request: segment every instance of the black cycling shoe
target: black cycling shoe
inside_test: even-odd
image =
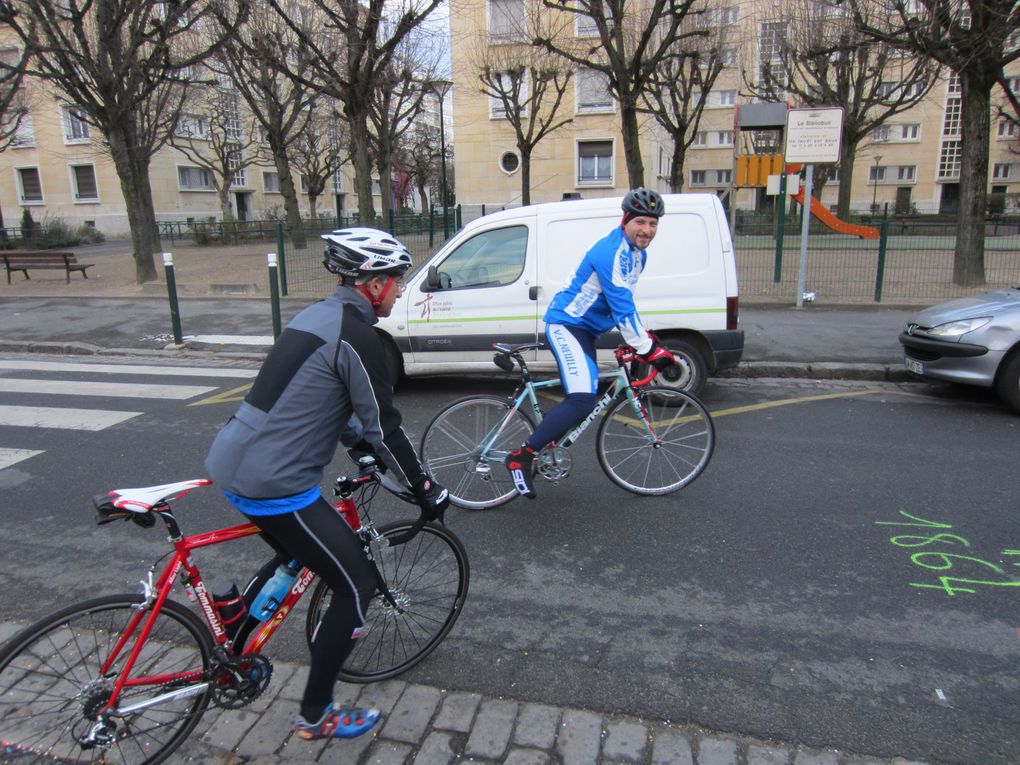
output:
[[[509,453],[505,460],[505,464],[509,471],[516,490],[523,496],[533,499],[537,497],[532,479],[533,471],[533,462],[536,456],[535,450],[528,446],[524,445],[514,451]]]

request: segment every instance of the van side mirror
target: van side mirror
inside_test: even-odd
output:
[[[437,266],[431,264],[428,268],[424,286],[427,291],[436,291],[450,288],[451,284],[451,280],[448,274],[439,272]]]

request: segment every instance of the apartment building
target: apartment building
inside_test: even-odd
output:
[[[453,103],[458,203],[493,208],[521,204],[520,153],[499,101],[481,91],[480,68],[508,58],[505,51],[512,46],[524,47],[537,25],[547,24],[551,11],[535,0],[451,0],[452,62],[455,86]],[[890,210],[927,213],[954,211],[958,197],[960,139],[960,93],[958,80],[945,72],[928,94],[910,110],[896,115],[860,143],[853,169],[841,169],[822,189],[822,202],[835,207],[842,179],[852,178],[851,210],[864,212],[889,205]],[[724,55],[725,66],[711,91],[693,147],[685,154],[684,191],[713,191],[726,198],[735,198],[738,209],[761,206],[765,189],[734,189],[737,154],[755,153],[751,134],[735,129],[734,109],[754,101],[745,79],[777,53],[776,38],[793,22],[776,15],[780,4],[771,0],[720,0],[701,22],[710,27],[725,26],[730,44]],[[572,84],[565,95],[562,112],[572,120],[539,143],[531,160],[531,202],[545,202],[578,196],[589,197],[621,195],[628,185],[617,106],[602,76],[574,65]],[[1016,128],[998,117],[990,113],[992,144],[989,162],[989,189],[996,203],[1017,211],[1010,195],[1020,191],[1020,159]],[[667,191],[672,143],[650,116],[641,122],[641,145],[646,185]],[[560,33],[591,38],[595,31],[585,19],[561,13],[575,21],[559,25]],[[1020,66],[1011,82],[1020,90]],[[899,84],[891,81],[881,86],[893,88]]]

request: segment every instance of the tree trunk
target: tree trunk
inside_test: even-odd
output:
[[[318,195],[313,194],[309,194],[309,208],[310,218],[314,223],[317,219],[317,203]]]
[[[375,220],[375,212],[372,191],[372,165],[370,157],[367,120],[363,115],[356,118],[352,117],[351,131],[352,157],[355,173],[355,186],[358,196],[358,208],[362,226],[371,226]]]
[[[954,283],[963,286],[979,286],[985,284],[984,238],[987,192],[990,110],[990,90],[962,73],[960,77],[962,93],[962,135],[959,208],[953,274]]]
[[[674,139],[674,145],[669,179],[670,189],[671,193],[681,193],[683,189],[685,168],[685,152],[681,141]]]
[[[522,206],[529,206],[531,203],[530,195],[531,173],[531,152],[521,151],[521,202]]]
[[[120,125],[109,125],[104,129],[124,197],[132,242],[136,273],[136,282],[140,284],[157,279],[155,253],[161,250],[151,193],[148,171],[148,160],[142,161],[132,156],[131,148],[134,144],[129,135],[127,127]]]
[[[390,153],[389,149],[385,147],[381,147],[379,153],[378,172],[380,180],[380,191],[381,203],[380,216],[384,227],[388,226],[391,219],[392,203],[392,175],[389,171]]]
[[[640,147],[640,136],[637,109],[633,105],[621,103],[621,118],[622,138],[627,167],[629,185],[630,189],[644,187],[644,170]]]
[[[298,248],[303,248],[305,244],[305,235],[289,160],[285,148],[271,145],[274,163],[277,170],[279,189],[284,201],[286,224],[293,245]]]
[[[229,184],[224,183],[222,187],[217,190],[221,209],[221,213],[223,221],[231,220],[233,217],[233,211],[230,203],[229,190]]]
[[[419,180],[417,185],[422,213],[427,215],[429,212],[429,203],[425,180]]]
[[[837,204],[837,217],[847,221],[850,214],[850,207],[852,188],[852,173],[856,157],[856,145],[844,138],[840,148],[840,158],[839,162],[840,174]]]

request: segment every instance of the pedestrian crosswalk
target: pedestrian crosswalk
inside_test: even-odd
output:
[[[14,443],[22,429],[53,429],[83,431],[100,431],[142,415],[145,400],[190,401],[216,393],[221,386],[235,387],[238,380],[250,380],[257,374],[256,370],[239,368],[179,366],[170,365],[57,361],[41,359],[0,359],[0,471],[43,453],[41,449],[25,448],[25,444]],[[125,401],[126,406],[110,408],[111,401]],[[101,400],[101,405],[91,406],[88,402]]]

